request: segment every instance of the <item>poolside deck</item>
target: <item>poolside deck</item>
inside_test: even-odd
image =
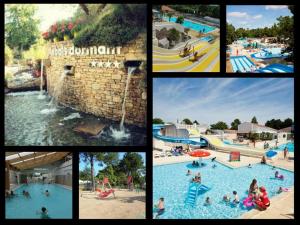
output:
[[[95,193],[88,191],[81,191],[79,196],[79,219],[145,219],[145,203],[146,201],[145,192],[140,192],[124,190],[115,190],[116,198],[110,197],[103,199],[98,199]],[[82,193],[82,197],[80,197]]]

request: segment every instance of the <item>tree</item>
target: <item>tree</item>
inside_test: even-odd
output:
[[[193,124],[195,124],[199,125],[198,121],[196,120],[194,120]]]
[[[190,119],[186,118],[183,120],[184,125],[185,124],[188,125],[192,125],[193,124]]]
[[[143,160],[141,155],[135,152],[127,152],[126,154],[125,152],[123,159],[121,160],[119,165],[121,170],[129,175],[137,171],[138,170],[143,168]]]
[[[160,118],[154,118],[153,120],[153,124],[164,124],[164,121]]]
[[[293,120],[291,118],[287,118],[287,120],[286,118],[282,124],[281,129],[284,128],[291,127],[293,124]]]
[[[259,134],[257,133],[251,133],[250,131],[249,135],[249,139],[254,143],[254,149],[255,147],[255,143],[259,138]]]
[[[226,23],[226,45],[229,45],[237,39],[236,32],[235,34],[235,29],[233,25]]]
[[[86,166],[84,169],[85,170],[80,171],[79,174],[79,179],[82,180],[91,180],[91,172],[90,174],[91,168]]]
[[[176,23],[183,24],[184,20],[184,17],[182,16],[178,16],[176,20]]]
[[[239,119],[235,119],[231,124],[231,128],[229,129],[233,130],[237,130],[238,129],[238,125],[242,124],[241,123]]]
[[[254,116],[251,121],[251,123],[258,124],[256,117]]]
[[[96,154],[99,152],[82,152],[84,153],[80,153],[81,159],[84,161],[82,162],[89,163],[90,165],[90,176],[92,184],[92,191],[95,191],[95,184],[94,169],[94,165],[96,158]]]
[[[226,123],[222,121],[220,121],[215,124],[211,124],[210,127],[211,125],[211,129],[221,130],[228,129],[228,127]]]
[[[10,4],[6,5],[5,20],[5,36],[6,42],[9,47],[14,50],[14,54],[16,58],[21,58],[23,50],[27,50],[35,43],[37,38],[39,34],[38,27],[39,21],[33,17],[35,16],[36,8],[34,5],[24,4]]]

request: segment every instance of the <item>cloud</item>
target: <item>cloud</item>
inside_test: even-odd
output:
[[[247,21],[239,21],[239,25],[240,24],[244,25],[248,23]]]
[[[248,14],[245,12],[241,12],[235,11],[237,12],[232,12],[228,13],[228,17],[238,17],[239,18],[248,17]]]
[[[266,5],[265,8],[267,10],[277,10],[287,8],[287,5]]]
[[[249,121],[255,114],[261,124],[272,118],[277,118],[284,119],[288,117],[294,118],[293,111],[294,103],[293,90],[293,79],[265,78],[253,79],[242,78],[195,79],[191,80],[185,79],[170,79],[160,78],[154,79],[153,106],[153,112],[155,117],[159,117],[165,120],[175,122],[177,118],[180,119],[186,118],[195,119],[201,123],[214,123],[221,120],[229,124],[234,118],[238,118],[242,121]]]
[[[261,14],[259,14],[252,17],[254,19],[259,19],[263,17]]]

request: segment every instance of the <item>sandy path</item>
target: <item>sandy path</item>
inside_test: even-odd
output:
[[[114,200],[113,196],[103,199],[98,199],[95,193],[87,191],[81,191],[79,198],[79,218],[82,219],[141,219],[145,218],[145,203],[146,199],[145,196],[145,192],[140,192],[124,190],[115,190],[116,197]]]

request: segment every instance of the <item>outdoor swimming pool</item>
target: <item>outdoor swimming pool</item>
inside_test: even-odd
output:
[[[5,207],[6,219],[39,219],[40,215],[35,212],[42,210],[41,207],[47,207],[49,217],[55,219],[72,219],[72,191],[55,184],[29,184],[28,186],[24,185],[18,188],[15,192],[18,196],[11,199],[6,199]],[[22,195],[23,189],[29,192],[32,198],[27,198]],[[48,197],[41,193],[47,190],[50,192],[50,196]]]
[[[227,219],[238,218],[244,213],[248,211],[241,203],[236,207],[231,204],[227,205],[222,201],[223,194],[228,194],[232,197],[232,191],[237,191],[241,201],[248,195],[246,193],[253,178],[256,178],[259,186],[264,186],[268,193],[269,197],[273,197],[280,186],[289,188],[294,185],[294,173],[280,169],[273,170],[271,166],[258,164],[252,166],[252,168],[244,167],[236,169],[232,169],[216,162],[217,168],[212,168],[213,163],[209,160],[202,160],[208,165],[204,167],[192,169],[193,174],[201,171],[202,183],[211,189],[201,194],[197,197],[195,208],[185,203],[188,192],[189,182],[192,176],[185,176],[191,162],[172,164],[153,167],[153,204],[157,204],[159,198],[164,196],[165,202],[165,207],[166,211],[158,218],[163,219]],[[286,178],[283,180],[278,180],[273,177],[276,170]],[[210,197],[212,201],[212,206],[203,206],[206,197]]]
[[[283,151],[285,147],[287,147],[289,152],[294,152],[294,143],[292,142],[288,142],[288,143],[277,146],[279,147],[274,150],[276,150]]]
[[[215,27],[210,26],[195,22],[192,21],[187,19],[184,19],[184,21],[181,25],[187,28],[189,28],[198,32],[201,31],[203,33],[207,33],[212,31],[215,30]],[[171,16],[170,21],[168,17],[164,17],[164,20],[167,21],[173,22],[175,23],[177,19],[177,17],[172,17]]]
[[[42,146],[57,145],[63,146],[72,145],[83,146],[90,145],[88,146],[127,145],[145,145],[146,141],[146,129],[126,124],[125,128],[130,135],[128,138],[123,138],[117,139],[113,137],[111,128],[116,130],[119,129],[119,122],[115,122],[104,118],[98,118],[90,114],[83,113],[67,107],[59,106],[53,107],[49,106],[50,101],[50,97],[45,95],[43,99],[39,99],[39,91],[34,91],[30,92],[21,92],[6,94],[5,97],[5,146],[18,146],[22,145],[26,146],[31,145],[44,145]],[[98,136],[93,137],[89,137],[76,133],[73,129],[81,123],[95,123],[93,122],[98,121],[108,125]]]

